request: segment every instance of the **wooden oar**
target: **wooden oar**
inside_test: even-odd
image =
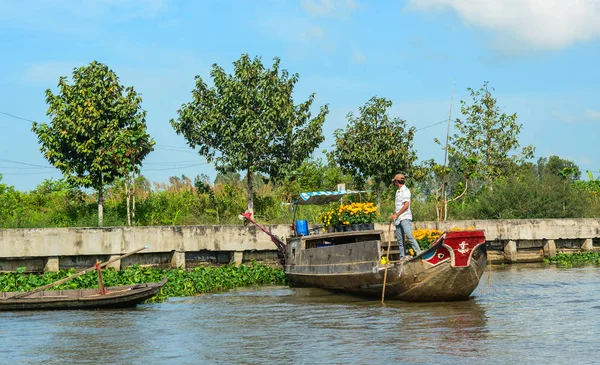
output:
[[[388,244],[386,256],[386,265],[384,274],[384,278],[382,292],[382,296],[381,303],[384,304],[385,291],[386,285],[387,275],[389,263],[389,255],[391,243],[391,228],[392,222],[390,222],[388,228]]]
[[[27,292],[22,293],[6,298],[7,299],[19,299],[58,285],[75,278],[86,274],[91,271],[98,270],[96,265],[92,267],[75,274],[68,277],[52,283],[32,290]],[[99,265],[100,268],[106,267],[108,265],[114,262],[121,260],[125,258],[141,251],[150,247],[147,245],[143,247],[127,253],[122,256],[114,258],[106,262]]]

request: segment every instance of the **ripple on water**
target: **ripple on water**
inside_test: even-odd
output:
[[[492,271],[469,301],[445,303],[407,303],[388,300],[385,306],[376,301],[334,294],[316,289],[279,287],[245,288],[227,292],[184,298],[172,298],[162,303],[141,305],[134,309],[105,311],[30,312],[0,313],[0,340],[4,346],[1,360],[10,359],[10,363],[83,364],[111,363],[136,364],[315,364],[427,363],[450,364],[477,363],[496,364],[519,363],[594,363],[595,329],[599,327],[597,306],[590,305],[600,301],[598,268],[562,269],[530,267]]]

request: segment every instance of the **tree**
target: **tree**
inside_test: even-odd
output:
[[[244,53],[240,59],[234,62],[234,73],[229,75],[215,63],[211,72],[214,85],[210,89],[200,76],[196,76],[196,86],[192,93],[192,101],[182,105],[177,122],[171,119],[171,124],[177,133],[184,136],[190,147],[199,149],[199,154],[215,164],[216,171],[224,173],[245,170],[246,174],[248,192],[247,199],[249,211],[253,211],[252,178],[254,173],[261,172],[276,180],[283,177],[288,172],[298,167],[314,150],[323,141],[322,126],[329,109],[324,105],[316,117],[311,118],[311,108],[315,94],[311,94],[308,100],[299,104],[294,104],[292,93],[299,76],[295,74],[290,75],[287,70],[280,70],[280,59],[275,58],[271,69],[265,69],[259,57],[252,59]]]
[[[120,84],[117,75],[104,64],[94,61],[89,65],[74,69],[72,84],[68,83],[66,76],[60,77],[58,85],[59,92],[55,96],[50,89],[46,89],[46,102],[49,106],[47,114],[51,119],[50,124],[33,123],[32,130],[37,134],[43,155],[50,163],[61,171],[71,185],[95,189],[98,193],[98,224],[102,226],[103,215],[104,187],[118,178],[133,175],[149,152],[153,150],[154,142],[146,131],[145,111],[141,109],[142,100],[132,87],[125,87]]]
[[[465,198],[471,179],[475,174],[474,169],[478,161],[472,158],[466,159],[458,159],[451,154],[447,166],[436,163],[433,159],[427,161],[415,170],[422,170],[423,177],[419,184],[424,188],[426,195],[434,198],[436,205],[436,213],[438,221],[447,220],[448,216],[448,207],[449,203]]]
[[[511,162],[520,162],[533,157],[534,150],[533,146],[528,146],[519,151],[514,155],[508,155],[519,148],[518,136],[523,125],[516,123],[517,113],[510,115],[500,112],[496,99],[492,97],[487,81],[479,91],[468,88],[472,101],[471,105],[461,99],[461,113],[465,116],[464,120],[456,119],[454,126],[458,132],[449,138],[448,153],[462,161],[476,161],[476,173],[488,182],[488,187],[492,187],[491,182],[502,175]]]
[[[580,179],[581,175],[581,172],[578,166],[572,161],[560,158],[560,157],[554,155],[547,158],[542,158],[538,159],[538,168],[540,175],[547,174],[552,174],[560,176],[568,181],[573,182]]]
[[[381,192],[384,187],[390,184],[391,178],[398,173],[410,174],[414,163],[417,157],[413,147],[414,127],[407,127],[406,121],[399,118],[390,118],[387,113],[387,108],[392,107],[392,102],[384,98],[372,97],[365,105],[359,108],[360,115],[356,118],[351,111],[347,116],[348,123],[345,129],[337,129],[334,133],[336,148],[329,154],[344,171],[352,175],[357,186],[364,186],[370,179],[377,193],[378,205],[380,204]]]
[[[18,212],[22,198],[21,197],[22,193],[15,189],[14,186],[10,186],[1,182],[4,175],[0,174],[0,228],[20,228],[18,224],[19,216]]]
[[[195,177],[194,182],[194,186],[198,192],[198,193],[203,194],[207,194],[211,192],[211,188],[210,179],[207,174],[200,174]]]
[[[347,184],[351,182],[351,176],[343,174],[340,167],[336,165],[334,161],[329,161],[325,163],[320,159],[314,159],[310,158],[303,162],[300,167],[290,173],[285,180],[280,182],[281,189],[283,198],[286,202],[290,202],[302,192],[325,190],[335,190],[337,185],[341,183]]]

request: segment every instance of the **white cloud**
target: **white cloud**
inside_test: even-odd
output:
[[[569,124],[573,124],[577,123],[579,118],[577,116],[567,113],[556,111],[552,111],[552,115],[562,122],[568,123]]]
[[[52,61],[48,62],[43,62],[29,65],[24,72],[22,77],[24,82],[32,84],[43,85],[47,87],[52,87],[56,86],[61,76],[66,76],[70,79],[72,75],[73,68],[82,66],[86,63],[78,62],[57,62]]]
[[[427,11],[443,11],[451,8],[468,24],[493,32],[498,32],[497,41],[506,48],[506,36],[512,38],[514,47],[521,48],[527,46],[542,49],[560,49],[579,41],[588,41],[600,36],[600,0],[409,0],[409,7]]]
[[[367,58],[366,56],[361,53],[356,49],[354,49],[353,52],[353,59],[356,63],[363,64],[366,62]]]
[[[586,111],[586,117],[591,120],[600,120],[600,111],[597,111],[589,109],[587,110]]]
[[[300,17],[289,17],[273,16],[260,23],[266,32],[282,40],[289,48],[289,56],[296,60],[309,58],[315,56],[313,50],[319,50],[319,55],[332,53],[336,50],[336,45],[321,26],[315,24],[308,19]]]
[[[301,5],[304,10],[312,17],[336,17],[345,16],[356,9],[358,5],[357,1],[353,0],[302,0]]]
[[[591,109],[587,109],[583,115],[579,114],[578,115],[574,114],[555,111],[551,114],[556,118],[561,121],[570,124],[579,124],[588,123],[596,121],[600,121],[600,111],[596,111]]]
[[[326,38],[324,30],[319,26],[312,26],[309,31],[308,33],[308,37],[311,39],[322,40]]]

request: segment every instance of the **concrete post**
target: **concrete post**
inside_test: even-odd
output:
[[[180,268],[184,269],[186,268],[185,259],[185,252],[173,251],[172,252],[171,266],[174,268]]]
[[[118,260],[106,266],[106,268],[112,268],[117,271],[120,271],[121,269],[121,260]],[[122,256],[120,255],[112,255],[109,257],[109,261],[116,258]]]
[[[45,261],[43,272],[55,272],[59,271],[60,266],[59,263],[59,257],[48,257]]]
[[[236,265],[236,266],[240,266],[242,264],[243,256],[243,251],[235,251],[233,256],[233,260]]]
[[[557,252],[556,248],[556,244],[554,240],[550,239],[552,240],[547,240],[543,247],[544,257],[550,257],[555,256]]]
[[[510,262],[516,262],[517,260],[517,246],[516,241],[511,240],[510,239],[504,249],[504,255],[506,260]]]
[[[590,238],[586,239],[582,245],[581,248],[583,251],[593,251],[593,240]]]

